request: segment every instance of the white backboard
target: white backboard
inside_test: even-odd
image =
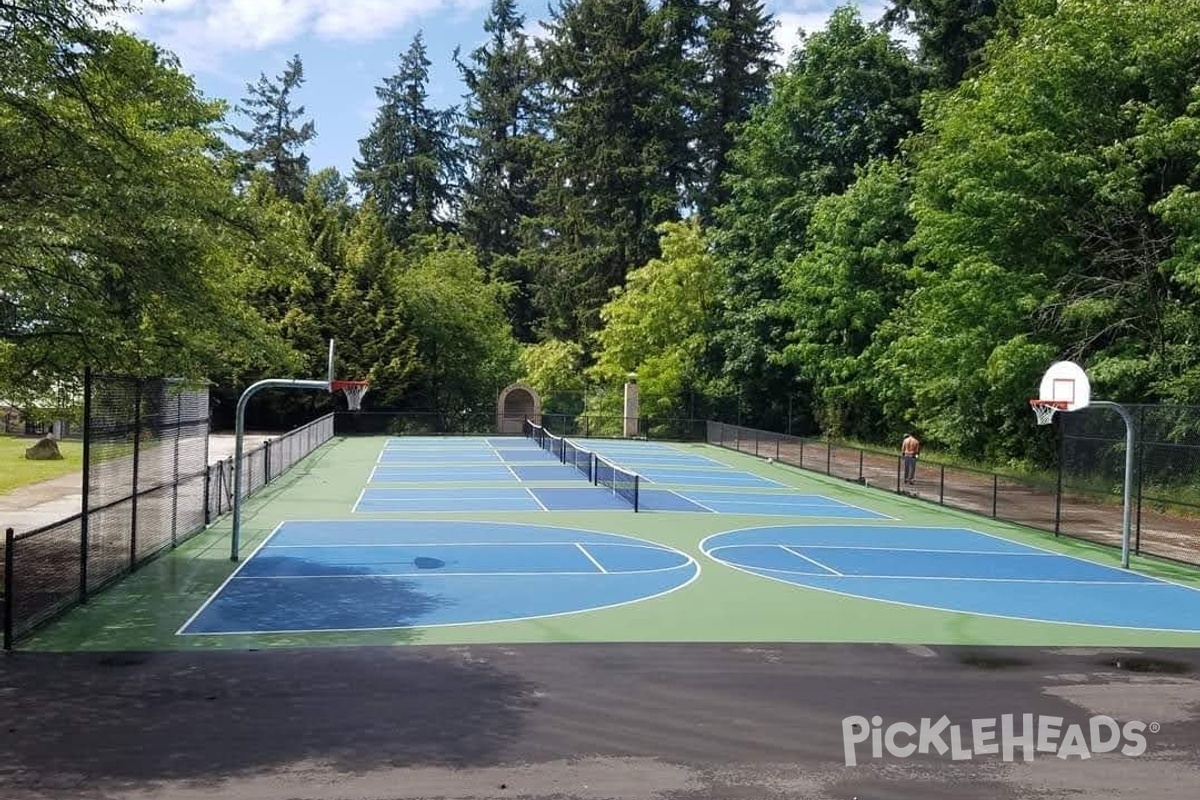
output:
[[[1090,404],[1091,396],[1090,381],[1082,368],[1073,362],[1061,361],[1051,365],[1044,374],[1040,386],[1039,399],[1066,402],[1065,411],[1073,411],[1085,408]]]

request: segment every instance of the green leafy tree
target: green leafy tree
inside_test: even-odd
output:
[[[582,346],[576,342],[551,338],[522,346],[520,356],[522,379],[538,392],[542,400],[544,413],[551,415],[561,414],[576,415],[583,411],[587,385],[584,374],[585,353]]]
[[[876,158],[890,156],[917,124],[919,89],[918,73],[904,51],[882,31],[865,27],[857,11],[843,6],[831,16],[826,30],[804,38],[785,71],[773,81],[771,101],[755,110],[750,120],[740,129],[727,178],[731,200],[719,209],[712,235],[725,274],[717,342],[718,361],[711,367],[723,373],[724,395],[739,398],[748,419],[773,427],[782,426],[790,400],[800,390],[793,373],[780,358],[791,321],[779,305],[782,278],[795,258],[808,247],[807,230],[815,205],[823,196],[842,193],[856,178],[856,169]]]
[[[262,73],[257,83],[247,85],[247,95],[237,109],[247,117],[252,125],[246,129],[231,127],[231,132],[248,146],[241,154],[242,170],[249,172],[263,167],[269,172],[272,184],[281,197],[297,202],[302,200],[308,177],[308,159],[302,148],[317,135],[312,120],[297,123],[306,111],[303,106],[293,107],[294,95],[304,82],[303,64],[298,54],[288,61],[282,74],[272,80]]]
[[[243,251],[248,245],[244,213],[212,155],[222,147],[215,131],[223,109],[202,99],[174,61],[150,44],[128,35],[89,27],[90,14],[114,7],[105,3],[0,4],[5,58],[0,58],[0,159],[0,333],[5,381],[27,387],[32,374],[48,380],[76,375],[84,365],[130,372],[200,377],[230,358],[287,360],[286,348],[246,301]]]
[[[411,407],[452,413],[493,410],[499,391],[518,375],[518,349],[504,311],[504,286],[488,279],[469,248],[459,238],[438,236],[419,240],[403,254],[401,266],[393,273],[390,290],[397,303],[396,312],[417,340],[415,380],[407,401]]]
[[[604,327],[597,335],[598,345],[595,365],[588,372],[593,383],[608,390],[598,395],[592,408],[602,413],[620,415],[622,388],[629,374],[636,372],[643,414],[660,418],[691,416],[693,394],[700,386],[700,367],[708,342],[720,273],[696,218],[683,222],[662,224],[662,256],[630,272],[626,283],[601,310]]]
[[[791,368],[814,401],[811,413],[826,434],[880,441],[892,435],[902,420],[888,421],[879,400],[893,395],[895,390],[876,378],[876,330],[892,316],[912,287],[909,275],[913,263],[907,245],[915,224],[906,210],[911,199],[911,178],[901,161],[880,159],[863,168],[859,178],[843,194],[826,196],[816,203],[807,234],[811,245],[791,266],[785,276],[782,309],[790,321],[783,361]]]
[[[375,90],[381,104],[367,136],[360,140],[360,158],[355,160],[354,181],[364,193],[373,196],[389,237],[396,246],[403,245],[410,237],[452,228],[462,171],[462,158],[458,150],[455,126],[457,113],[454,109],[437,110],[428,107],[427,91],[430,63],[422,34],[418,33],[401,59],[397,72]]]
[[[1200,3],[1071,1],[1049,17],[1026,17],[1017,38],[991,50],[988,71],[939,104],[917,151],[914,242],[922,269],[916,290],[885,333],[890,342],[879,367],[906,386],[913,405],[905,410],[931,437],[967,454],[992,458],[1023,457],[1038,446],[1026,403],[1049,361],[1063,356],[1086,364],[1098,394],[1120,400],[1188,399],[1196,362],[1185,342],[1197,331],[1191,221],[1188,217],[1200,173],[1200,70],[1194,57],[1200,42]]]

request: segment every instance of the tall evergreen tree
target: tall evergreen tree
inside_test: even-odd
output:
[[[552,140],[542,165],[545,186],[539,197],[539,216],[525,221],[531,238],[525,254],[537,276],[536,298],[544,317],[543,333],[577,339],[599,327],[599,311],[610,289],[623,283],[628,270],[643,264],[658,253],[657,224],[679,218],[679,87],[664,83],[679,65],[669,63],[671,48],[663,46],[663,18],[652,13],[646,0],[565,0],[551,13],[550,38],[542,44],[543,65],[554,110]]]
[[[734,145],[736,128],[748,120],[753,109],[768,100],[773,66],[772,56],[779,51],[773,37],[774,20],[759,0],[707,0],[703,7],[702,49],[697,55],[699,62],[706,67],[700,85],[696,87],[692,100],[697,130],[696,152],[699,182],[693,200],[704,220],[711,222],[714,209],[728,201],[730,194],[723,181],[729,168],[729,153]]]
[[[483,28],[491,35],[488,43],[471,52],[469,65],[455,58],[469,92],[463,132],[471,169],[464,185],[462,219],[463,235],[476,251],[478,262],[487,273],[515,286],[509,313],[516,334],[525,340],[532,337],[533,309],[528,287],[530,276],[518,258],[520,219],[533,215],[538,186],[534,178],[534,157],[544,139],[539,132],[541,108],[535,93],[538,76],[537,60],[524,32],[525,17],[518,12],[515,0],[494,0]]]
[[[248,95],[238,107],[238,111],[250,119],[251,125],[248,129],[230,128],[230,132],[247,144],[247,149],[241,152],[242,169],[247,172],[263,167],[269,171],[272,184],[280,196],[296,202],[302,201],[308,176],[308,158],[302,149],[316,134],[315,125],[311,120],[296,124],[305,113],[305,106],[293,107],[294,94],[304,83],[302,60],[298,54],[288,61],[283,72],[273,80],[262,74],[256,84],[247,84]]]
[[[367,194],[374,198],[389,238],[399,246],[412,236],[452,228],[462,170],[462,158],[458,151],[455,131],[456,109],[437,110],[427,107],[427,89],[430,65],[422,34],[418,33],[401,59],[397,72],[375,90],[381,104],[368,135],[359,141],[361,158],[355,161],[354,182]]]
[[[981,63],[987,41],[1005,25],[1006,18],[1016,15],[1019,0],[892,0],[892,5],[882,17],[886,25],[913,35],[917,42],[917,60],[927,72],[931,85],[938,88],[952,88]]]

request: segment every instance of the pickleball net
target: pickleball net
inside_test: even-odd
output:
[[[640,507],[640,475],[622,468],[593,452],[585,449],[565,438],[554,435],[538,424],[525,420],[522,428],[525,437],[534,440],[540,447],[556,456],[561,463],[573,466],[594,485],[604,487],[630,504],[636,513]]]
[[[639,500],[640,478],[638,474],[620,467],[594,453],[593,484],[608,488],[617,496],[621,497],[632,505],[635,512],[639,511]]]

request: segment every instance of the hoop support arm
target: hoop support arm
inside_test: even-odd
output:
[[[294,379],[266,379],[254,383],[243,392],[236,407],[233,503],[233,515],[230,560],[236,562],[239,558],[242,476],[242,464],[245,408],[250,398],[260,390],[271,388],[291,388],[330,391],[330,381],[325,381]]]

